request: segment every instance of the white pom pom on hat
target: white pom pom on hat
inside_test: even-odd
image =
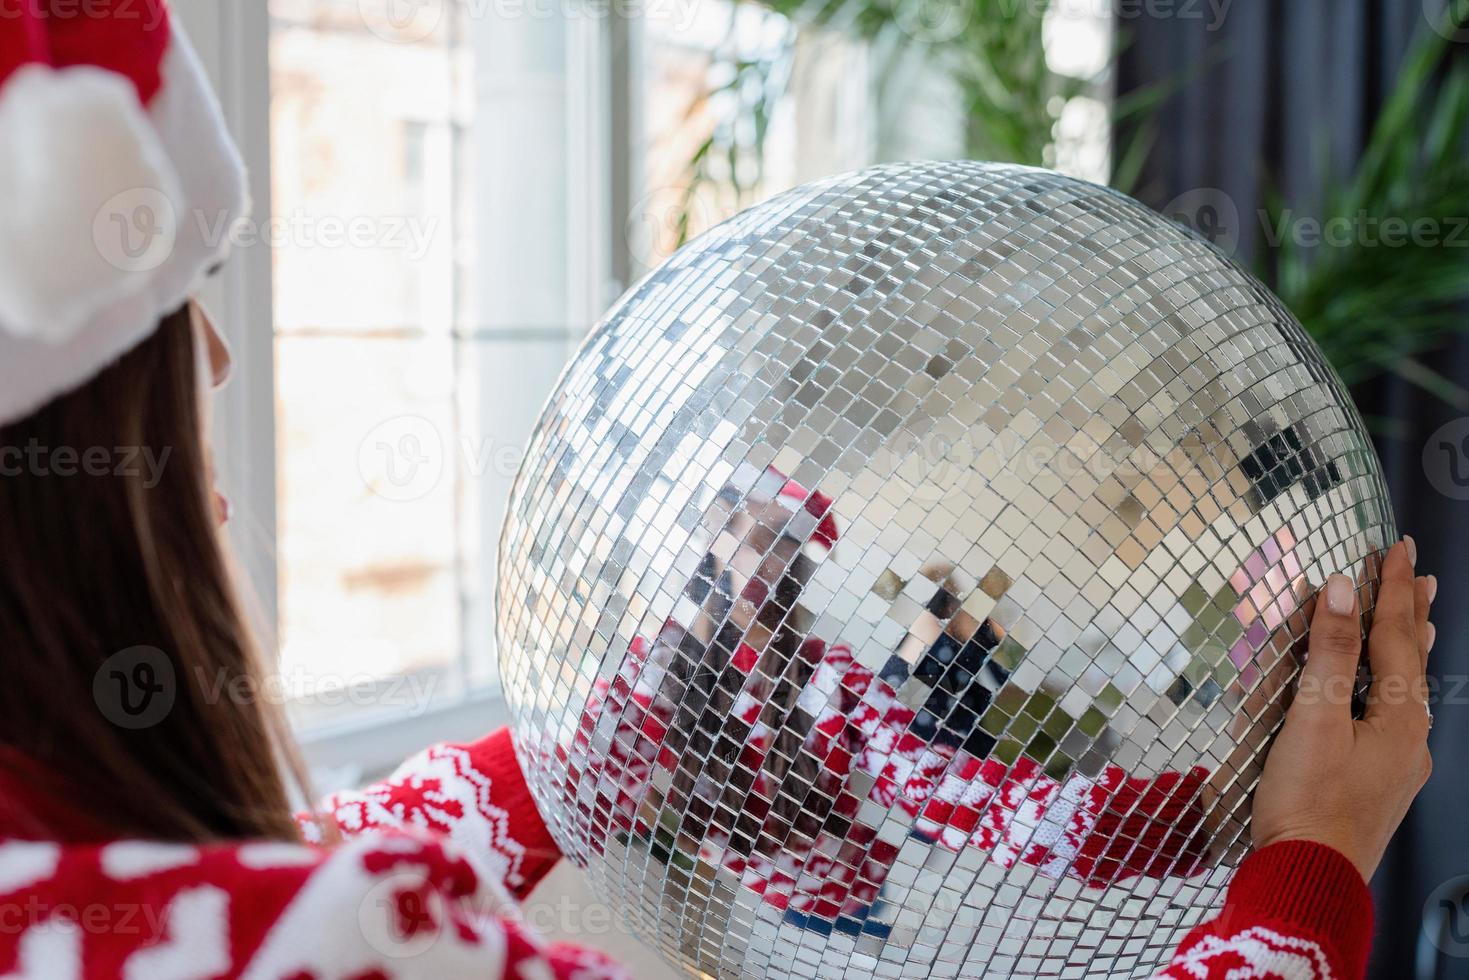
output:
[[[29,64],[7,82],[0,103],[0,182],[14,197],[0,224],[0,322],[15,336],[57,343],[70,339],[108,304],[147,285],[134,271],[176,237],[181,194],[175,174],[130,85],[114,73],[88,68],[53,69]],[[150,215],[142,204],[134,216],[117,206],[130,197],[155,197],[163,206]],[[124,222],[150,222],[140,236]]]
[[[209,271],[226,257],[234,228],[249,213],[244,167],[197,59],[161,0],[97,0],[48,12],[35,0],[23,0],[0,17],[0,189],[6,204],[0,214],[0,425],[17,420],[82,385],[154,331],[161,317],[181,307]]]

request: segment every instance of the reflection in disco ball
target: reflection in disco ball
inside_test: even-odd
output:
[[[1396,537],[1378,462],[1344,389],[1295,320],[1263,287],[1202,239],[1114,192],[1043,170],[973,163],[888,166],[806,185],[738,216],[677,253],[621,301],[568,367],[539,424],[509,507],[499,566],[499,647],[519,751],[538,805],[562,848],[642,936],[690,976],[1129,976],[1149,973],[1216,903],[1247,841],[1248,796],[1298,662],[1305,599],[1334,571],[1354,573],[1370,607],[1373,556]]]

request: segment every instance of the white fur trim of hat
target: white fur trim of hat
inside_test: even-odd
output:
[[[250,210],[244,166],[196,55],[161,0],[91,0],[64,13],[42,13],[24,2],[0,19],[0,188],[6,203],[0,214],[0,426],[24,418],[60,395],[78,389],[155,331],[161,319],[182,306],[211,271],[226,259],[235,230]]]

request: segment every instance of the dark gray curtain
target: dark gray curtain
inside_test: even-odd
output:
[[[1118,5],[1117,21],[1123,44],[1117,81],[1120,95],[1161,82],[1177,89],[1156,116],[1157,140],[1133,193],[1161,209],[1189,191],[1220,190],[1240,214],[1240,257],[1251,263],[1265,240],[1257,214],[1271,187],[1301,214],[1319,214],[1318,190],[1326,166],[1341,174],[1353,165],[1415,33],[1427,29],[1425,10],[1433,0],[1235,0],[1215,30],[1210,15],[1184,16],[1189,3],[1173,3],[1174,16],[1132,16],[1147,4]],[[1430,485],[1421,460],[1425,444],[1438,427],[1466,413],[1391,376],[1354,392],[1365,415],[1398,419],[1402,431],[1378,437],[1401,529],[1417,537],[1422,570],[1435,572],[1442,583],[1434,617],[1439,631],[1430,671],[1442,682],[1432,737],[1436,769],[1373,881],[1378,920],[1370,975],[1385,980],[1409,977],[1469,977],[1469,901],[1450,909],[1435,892],[1469,871],[1469,715],[1464,709],[1469,690],[1461,687],[1469,667],[1469,504],[1449,499]],[[1469,342],[1459,338],[1430,359],[1434,367],[1469,388]],[[1424,940],[1424,906],[1446,916],[1445,956]],[[1459,44],[1457,56],[1469,56],[1469,44]]]

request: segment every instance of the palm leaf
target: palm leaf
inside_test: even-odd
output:
[[[1469,124],[1469,65],[1450,62],[1447,38],[1428,31],[1409,54],[1354,170],[1343,182],[1324,178],[1322,224],[1351,229],[1349,238],[1304,248],[1289,235],[1266,254],[1262,272],[1272,277],[1278,293],[1320,345],[1348,383],[1357,383],[1392,372],[1453,404],[1469,404],[1469,393],[1416,358],[1440,344],[1446,336],[1469,328],[1469,167],[1463,152]],[[1290,214],[1275,194],[1266,207],[1272,226],[1291,221]]]

